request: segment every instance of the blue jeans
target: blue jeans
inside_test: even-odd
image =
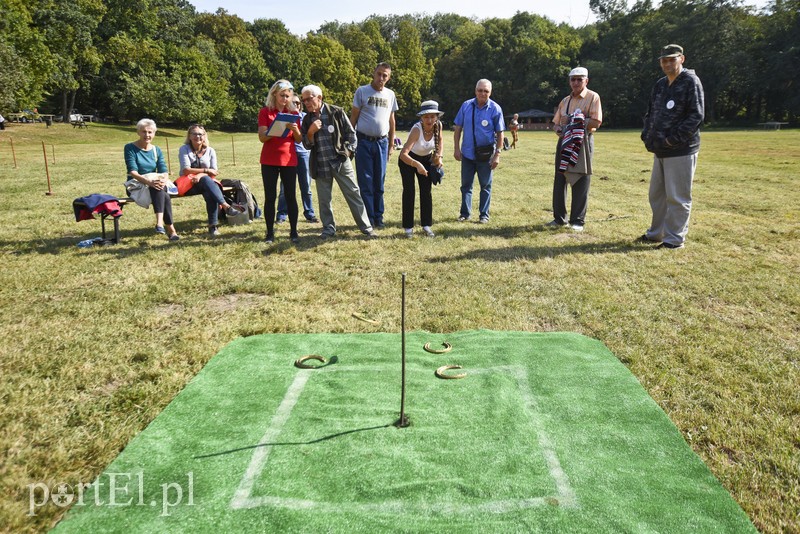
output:
[[[462,201],[460,212],[461,217],[469,218],[471,214],[472,195],[474,179],[475,174],[477,173],[480,187],[479,208],[480,219],[488,219],[491,197],[491,192],[493,173],[489,162],[480,162],[463,157],[461,163],[461,185]]]
[[[218,222],[219,206],[226,203],[219,185],[211,178],[206,174],[184,195],[187,196],[202,194],[205,200],[208,217],[208,222],[209,226],[216,226]]]
[[[371,141],[359,136],[355,158],[357,178],[358,183],[370,223],[374,226],[383,223],[384,205],[383,197],[389,142],[388,137],[375,141]]]
[[[311,188],[311,178],[309,170],[309,152],[302,153],[298,151],[297,156],[297,177],[303,208],[304,217],[309,220],[315,217],[315,212],[313,206],[313,200]],[[286,220],[288,213],[284,192],[283,184],[281,181],[277,211],[276,220]]]

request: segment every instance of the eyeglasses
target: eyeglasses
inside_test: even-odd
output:
[[[312,100],[317,97],[315,96],[308,96],[310,97],[306,97],[302,98],[302,102],[307,102]]]
[[[189,135],[196,136],[204,136],[205,134],[205,132],[193,132]]]
[[[582,77],[572,77],[571,79],[570,77],[570,82],[581,81],[582,81],[586,78]]]
[[[476,92],[483,93],[490,93],[491,91],[487,89],[476,89]]]

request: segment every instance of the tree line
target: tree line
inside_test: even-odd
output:
[[[293,35],[279,19],[261,19],[249,23],[221,8],[215,13],[198,13],[186,0],[0,0],[0,113],[36,107],[41,111],[66,114],[73,108],[118,120],[136,120],[145,116],[178,126],[197,121],[217,128],[255,130],[257,114],[273,81],[288,78],[298,88],[311,82],[322,87],[327,100],[349,109],[355,88],[370,81],[375,64],[385,60],[394,67],[390,86],[397,94],[400,121],[412,119],[421,101],[433,98],[452,119],[462,101],[473,96],[475,81],[485,77],[493,82],[493,97],[509,113],[533,109],[552,111],[568,90],[567,73],[578,64],[589,68],[590,87],[602,96],[606,127],[639,127],[653,81],[662,75],[656,58],[662,45],[676,42],[686,49],[686,67],[696,69],[705,87],[707,122],[732,124],[771,120],[796,122],[800,109],[800,0],[775,0],[761,12],[736,0],[664,0],[655,8],[650,0],[639,0],[629,8],[625,0],[590,0],[598,22],[578,28],[523,11],[510,18],[474,19],[455,14],[371,16],[360,22],[328,22],[304,36]]]

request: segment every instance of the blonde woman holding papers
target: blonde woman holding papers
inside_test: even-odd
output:
[[[260,162],[265,195],[266,242],[270,243],[274,242],[274,225],[278,178],[283,185],[290,225],[290,239],[294,242],[298,241],[297,225],[298,213],[296,198],[296,172],[297,158],[295,144],[302,139],[299,127],[300,121],[299,112],[293,103],[293,85],[284,79],[276,81],[269,91],[265,107],[260,110],[258,118],[258,137],[262,144]]]

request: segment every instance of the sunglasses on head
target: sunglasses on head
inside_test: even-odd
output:
[[[281,90],[290,89],[294,89],[293,85],[289,82],[279,82],[277,85],[278,89]]]

